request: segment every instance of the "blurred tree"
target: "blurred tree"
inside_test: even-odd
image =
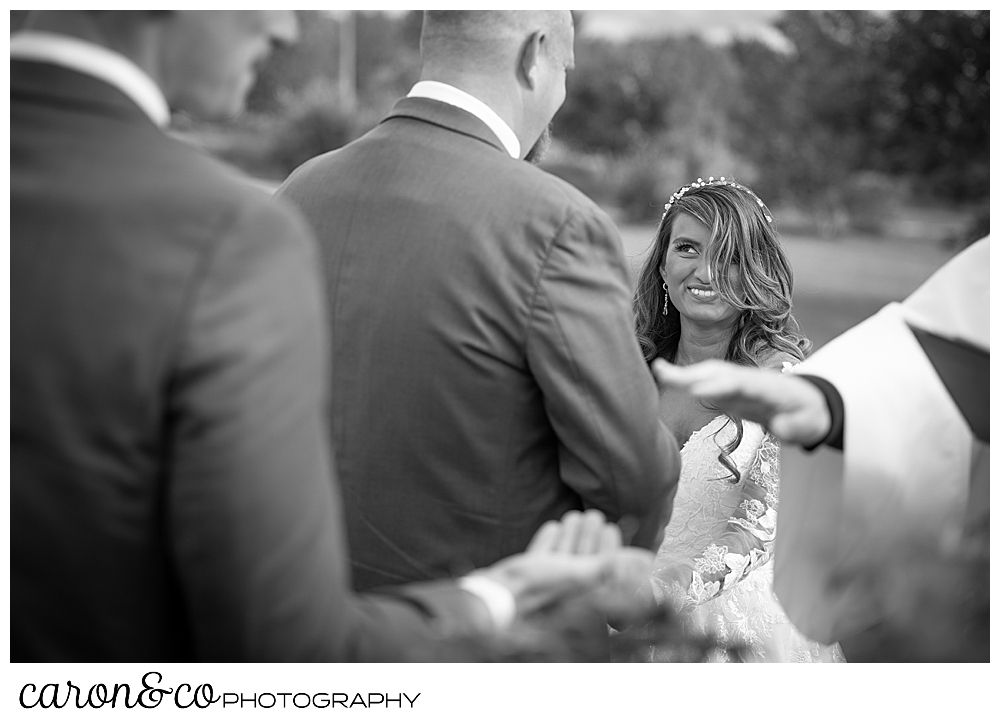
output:
[[[357,12],[357,60],[359,93],[366,95],[390,95],[395,99],[405,94],[418,79],[420,70],[419,40],[422,23],[422,11],[409,11],[401,15],[382,12]]]
[[[638,43],[623,46],[599,40],[579,41],[575,52],[576,66],[567,78],[567,98],[554,119],[554,132],[570,145],[582,150],[622,153],[644,145],[650,134],[662,127],[668,101],[661,89],[642,86],[650,70]]]
[[[295,46],[279,49],[264,66],[248,102],[251,112],[275,114],[285,110],[312,87],[327,88],[333,96],[336,87],[339,68],[340,29],[338,16],[326,11],[299,11],[302,38]],[[385,105],[387,96],[397,97],[405,93],[419,75],[419,37],[422,18],[422,12],[389,13],[378,11],[353,11],[356,36],[356,72],[357,92],[362,106]]]
[[[732,49],[743,71],[743,83],[749,102],[736,113],[740,148],[746,151],[761,170],[760,191],[768,196],[800,203],[833,217],[855,203],[884,215],[902,187],[884,174],[912,179],[912,185],[944,200],[972,200],[989,197],[989,11],[898,11],[889,15],[860,11],[789,11],[776,25],[794,43],[795,53],[785,56],[755,42],[737,42]],[[881,180],[870,172],[882,172]]]
[[[706,137],[717,138],[725,133],[726,119],[739,94],[737,72],[725,50],[710,46],[697,38],[667,38],[636,40],[624,45],[600,40],[581,40],[576,51],[576,68],[568,75],[566,100],[555,119],[555,132],[567,143],[582,150],[624,154],[643,149],[654,139],[668,131],[698,125]]]
[[[312,10],[297,11],[300,25],[300,39],[295,45],[277,49],[263,66],[258,75],[257,82],[248,99],[248,110],[258,113],[275,113],[290,103],[294,97],[310,84],[319,80],[335,85],[338,70],[339,30],[335,16],[325,12]]]
[[[263,176],[281,178],[307,159],[342,146],[374,127],[419,76],[419,39],[423,12],[301,11],[302,35],[299,44],[278,51],[265,68],[250,100],[251,113],[243,122],[250,140],[243,142],[237,136],[234,143],[222,153],[231,161]],[[340,84],[341,41],[346,49],[352,44],[354,72],[344,74],[354,92],[342,93]]]
[[[882,163],[891,172],[916,174],[920,187],[934,195],[957,200],[976,200],[989,197],[989,10],[976,11],[898,11],[893,14],[893,33],[886,44],[882,66],[892,78],[898,98],[889,110],[893,121],[877,139],[885,150]]]
[[[851,173],[864,167],[876,129],[886,121],[877,103],[887,82],[876,61],[876,48],[888,38],[886,18],[864,11],[790,11],[780,18],[776,26],[793,43],[795,50],[790,54],[780,53],[756,41],[738,41],[732,50],[742,69],[742,82],[748,102],[735,113],[739,147],[754,160],[761,172],[758,191],[770,198],[795,202],[832,214],[840,204],[836,192],[845,185]]]
[[[737,175],[747,181],[752,174],[731,141],[730,119],[741,102],[740,73],[727,49],[710,45],[696,37],[663,37],[635,40],[625,45],[594,40],[582,41],[576,51],[577,67],[568,78],[567,99],[554,121],[554,133],[572,149],[592,154],[606,154],[618,158],[618,190],[616,204],[630,221],[654,220],[671,190],[701,175]]]
[[[877,232],[912,186],[941,201],[989,202],[989,11],[788,11],[775,24],[793,48],[786,52],[753,40],[739,40],[728,46],[711,45],[696,37],[643,38],[620,44],[581,36],[576,44],[576,69],[568,75],[566,102],[553,121],[562,172],[635,220],[653,220],[665,194],[698,176],[730,174],[751,185],[767,202],[796,204],[834,232],[847,226]],[[418,77],[421,12],[354,11],[358,107],[346,115],[337,94],[340,36],[337,15],[328,11],[301,11],[302,39],[298,45],[278,51],[263,71],[249,102],[252,112],[278,118],[291,158],[320,152],[373,126]],[[989,224],[987,207],[970,233]],[[587,26],[587,13],[574,13],[574,22]]]

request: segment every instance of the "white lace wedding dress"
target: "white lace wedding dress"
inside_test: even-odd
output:
[[[845,662],[839,646],[821,645],[802,636],[789,621],[772,589],[773,569],[772,552],[778,503],[779,451],[778,442],[758,425],[743,421],[743,437],[738,447],[728,456],[741,475],[738,483],[719,459],[720,451],[736,439],[737,427],[728,417],[722,414],[692,434],[681,450],[682,467],[673,513],[657,556],[653,582],[657,597],[678,607],[687,632],[713,635],[721,646],[742,645],[746,662]],[[730,657],[723,651],[712,658],[721,662]]]

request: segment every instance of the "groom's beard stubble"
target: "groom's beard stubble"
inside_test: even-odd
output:
[[[540,164],[549,146],[552,137],[551,124],[549,124],[543,131],[535,143],[525,156],[524,160],[536,166]]]

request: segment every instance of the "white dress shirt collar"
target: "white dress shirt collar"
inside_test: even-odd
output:
[[[489,127],[501,142],[510,156],[515,159],[520,159],[520,142],[512,129],[496,112],[483,102],[466,92],[451,85],[436,81],[419,81],[413,87],[406,97],[419,97],[433,99],[462,109],[474,115]]]
[[[39,31],[19,31],[10,37],[10,55],[12,60],[23,60],[54,64],[96,78],[117,88],[141,108],[158,127],[167,127],[170,119],[170,109],[161,90],[147,73],[125,56],[96,44],[69,36]]]

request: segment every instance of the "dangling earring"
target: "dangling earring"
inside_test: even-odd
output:
[[[664,292],[664,303],[662,312],[664,316],[668,316],[669,304],[669,299],[667,287],[665,280],[662,285]]]

